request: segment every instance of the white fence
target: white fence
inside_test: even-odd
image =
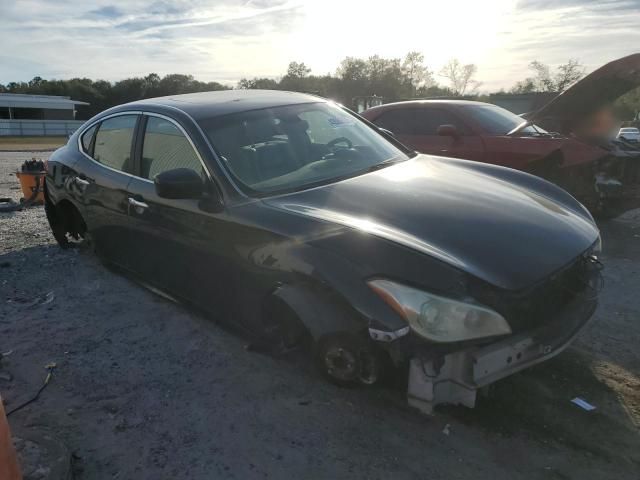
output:
[[[84,122],[77,120],[12,120],[0,119],[0,136],[68,136],[77,130]]]

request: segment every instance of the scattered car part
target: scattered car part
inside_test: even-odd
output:
[[[588,411],[592,411],[596,409],[596,407],[592,405],[583,399],[579,397],[576,397],[570,401],[583,409],[584,410]]]

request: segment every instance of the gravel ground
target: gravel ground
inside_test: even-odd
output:
[[[9,418],[14,430],[44,429],[58,437],[74,455],[74,474],[77,479],[344,478],[551,479],[638,479],[640,468],[640,352],[638,348],[640,301],[640,212],[635,211],[602,225],[606,284],[595,319],[571,348],[555,359],[496,384],[489,398],[482,398],[475,410],[458,407],[440,408],[434,417],[423,416],[407,407],[402,386],[370,389],[341,389],[323,382],[305,362],[273,358],[245,350],[246,341],[198,314],[160,298],[110,270],[86,251],[60,251],[50,235],[43,209],[38,207],[0,216],[0,352],[13,351],[3,362],[3,371],[13,374],[12,381],[0,380],[0,389],[9,409],[32,396],[44,380],[46,363],[57,362],[54,378],[39,400]],[[15,177],[8,175],[33,153],[0,153],[0,196],[20,197]],[[587,413],[569,402],[578,395],[598,407]]]

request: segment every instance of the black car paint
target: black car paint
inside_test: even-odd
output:
[[[79,149],[80,129],[67,144],[52,155],[48,163],[47,202],[71,202],[82,215],[100,254],[151,284],[192,303],[237,326],[260,335],[265,303],[274,296],[282,299],[300,318],[315,338],[336,331],[366,332],[367,325],[390,331],[405,327],[404,321],[364,283],[371,277],[385,277],[457,298],[469,297],[467,285],[471,278],[498,292],[524,290],[580,257],[598,239],[598,230],[588,212],[567,193],[539,178],[502,167],[422,155],[371,173],[295,193],[259,199],[244,195],[221,166],[215,152],[196,122],[199,116],[277,105],[321,101],[317,97],[280,92],[234,102],[230,93],[227,101],[198,102],[198,97],[147,100],[113,108],[89,120],[88,126],[112,115],[130,112],[161,115],[176,122],[188,135],[212,177],[204,199],[169,200],[158,197],[151,182],[126,173],[115,172],[95,162]],[[127,204],[129,196],[149,204],[143,213]]]

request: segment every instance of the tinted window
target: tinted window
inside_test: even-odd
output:
[[[96,134],[93,158],[98,162],[117,170],[126,171],[131,171],[131,148],[137,117],[136,115],[123,115],[104,120],[100,125]]]
[[[513,130],[517,127],[525,122],[525,119],[503,108],[493,105],[474,105],[465,108],[464,111],[482,125],[483,130],[487,133],[495,135],[505,135]],[[546,133],[546,131],[536,126],[531,125],[524,128],[519,132],[526,134],[531,134]]]
[[[375,124],[392,132],[395,134],[405,134],[410,135],[414,134],[415,128],[415,109],[394,109],[383,112],[375,121]]]
[[[90,153],[90,148],[93,137],[97,128],[97,125],[92,127],[83,133],[81,139],[82,146],[83,150],[87,153]]]
[[[457,129],[459,133],[463,135],[467,133],[466,126],[457,119],[453,114],[446,110],[439,108],[425,108],[416,110],[415,129],[415,135],[428,135],[433,136],[437,135],[437,129],[442,125],[454,125]]]
[[[328,183],[367,172],[388,160],[392,162],[407,159],[408,155],[391,143],[375,130],[334,104],[321,102],[262,109],[215,117],[198,121],[220,155],[224,165],[241,184],[255,192],[265,193],[295,190],[319,184]]]
[[[151,179],[161,172],[178,168],[186,168],[191,169],[202,175],[204,174],[202,165],[189,141],[185,136],[172,122],[156,117],[149,117],[147,122],[143,145],[141,167],[141,177]]]

